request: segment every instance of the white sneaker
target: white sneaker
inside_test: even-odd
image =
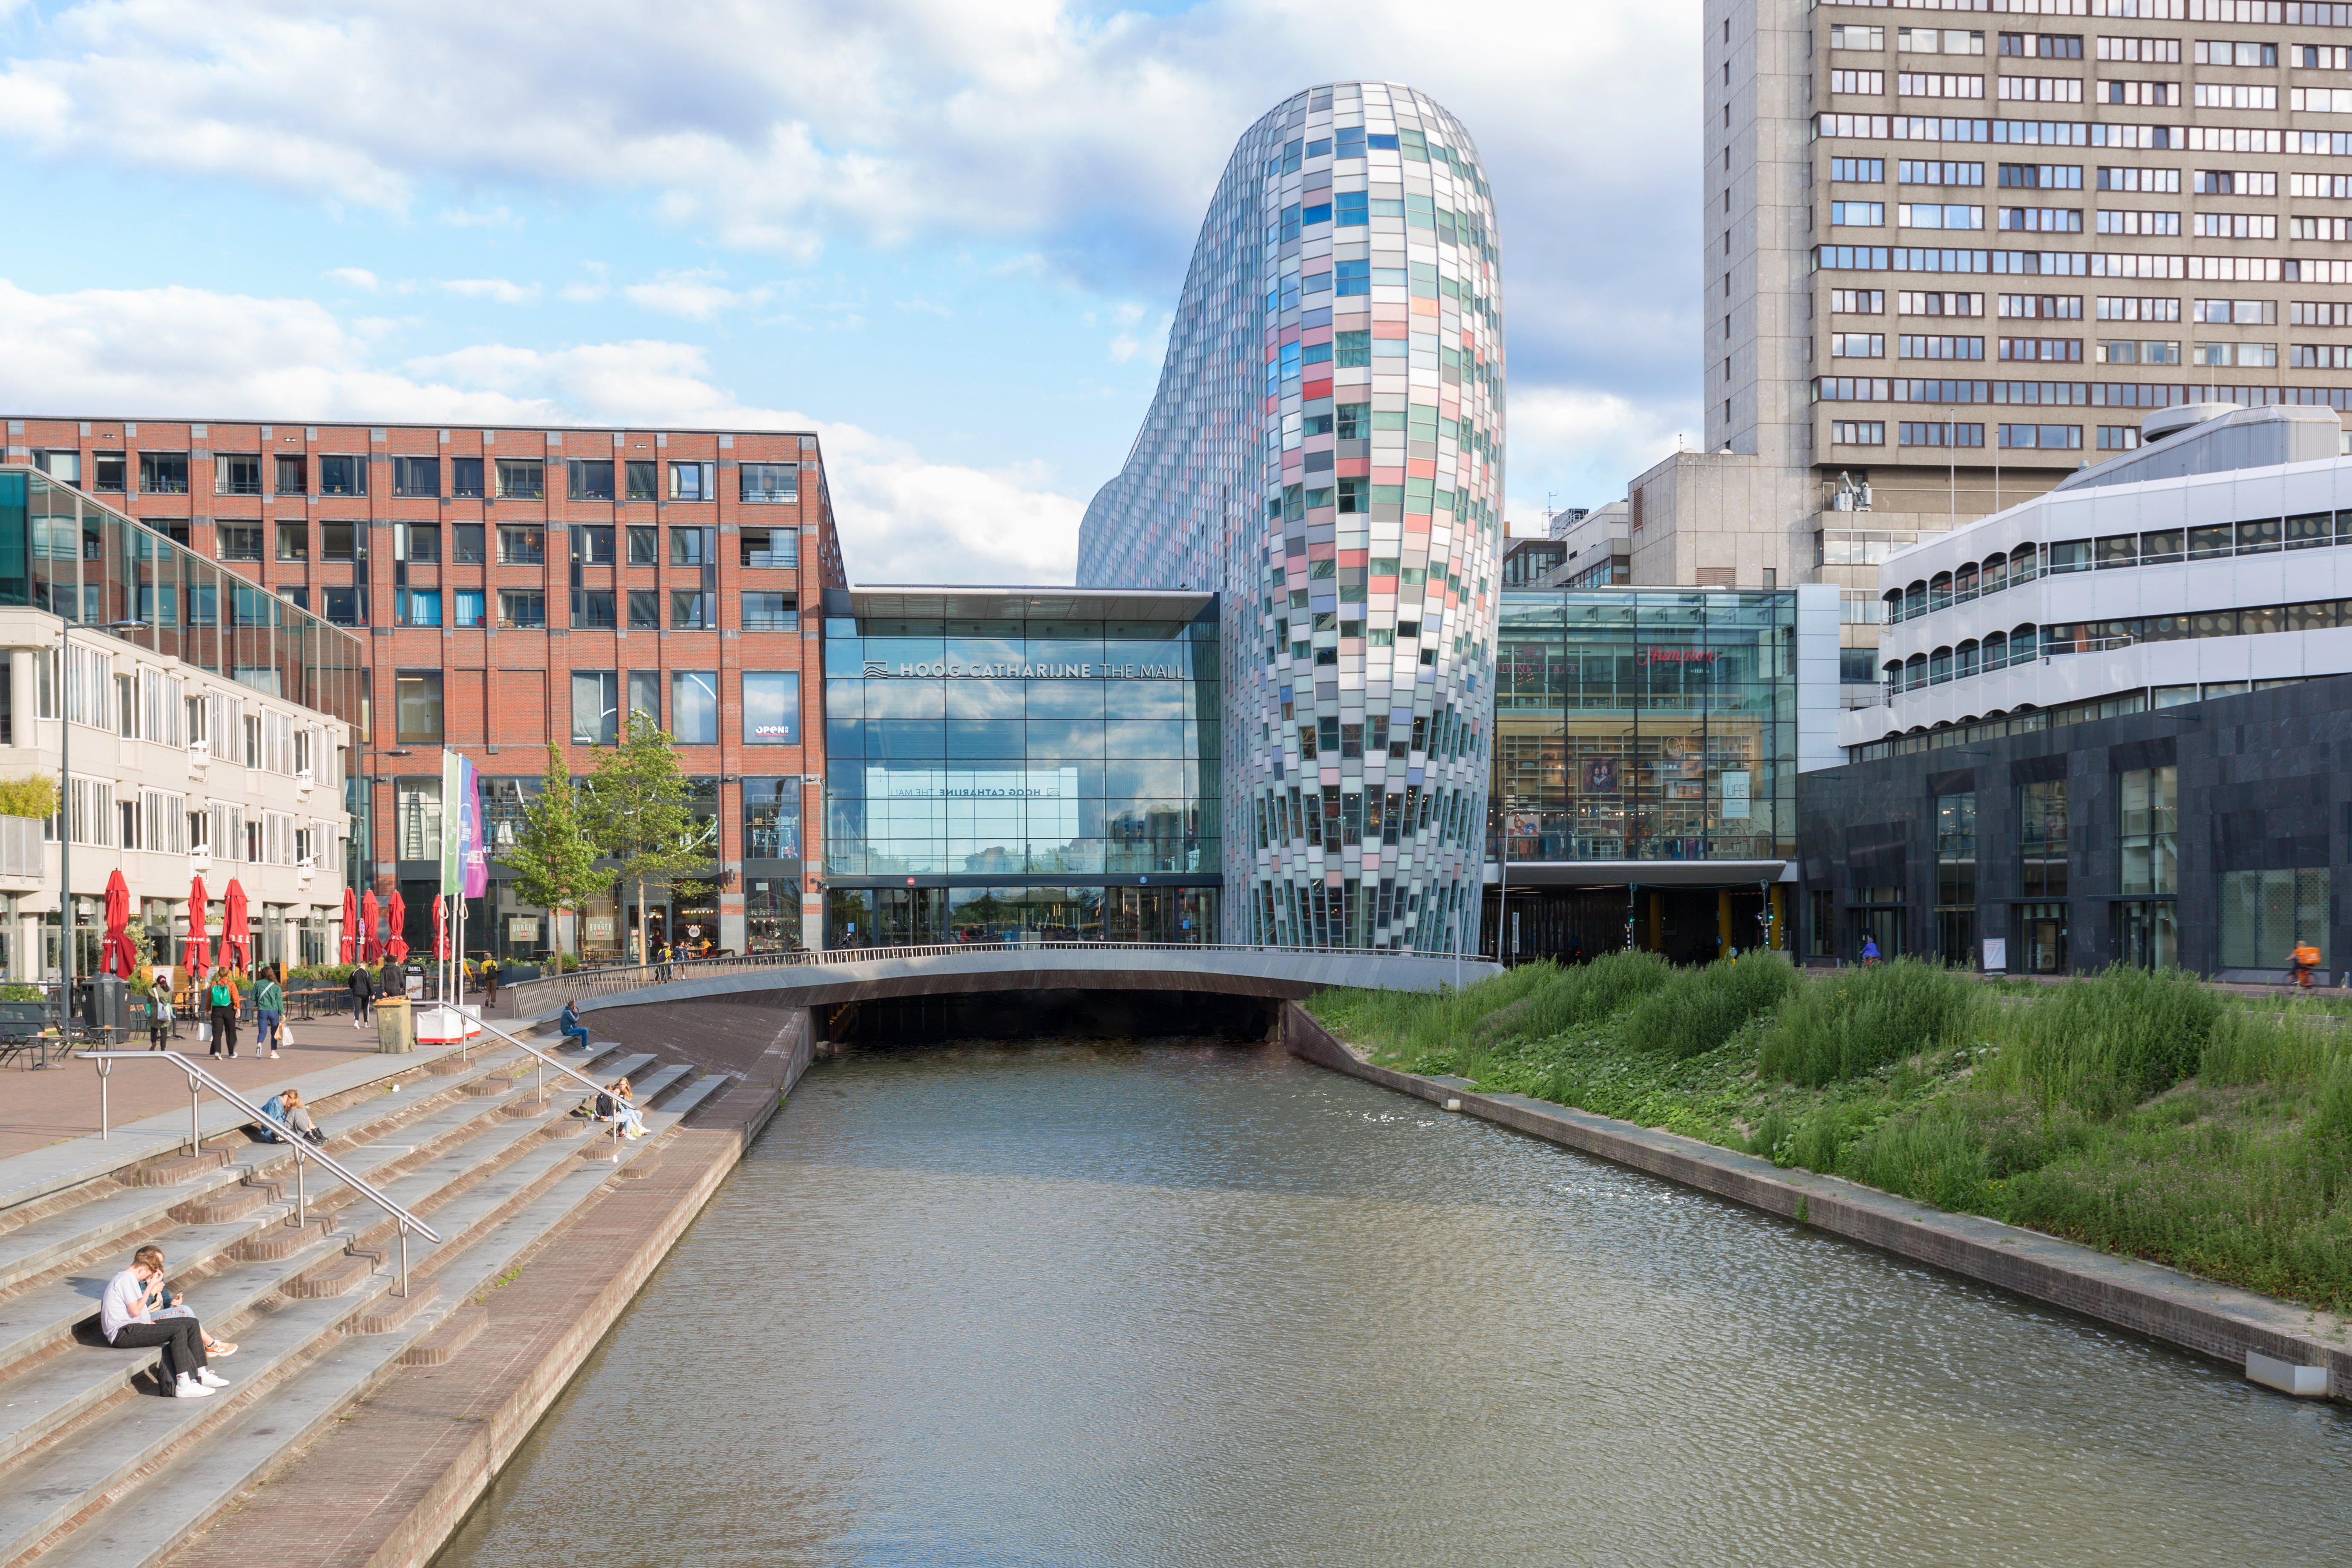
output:
[[[280,1059],[280,1053],[277,1050],[273,1049],[270,1053],[271,1059]]]
[[[211,1389],[216,1389],[228,1386],[230,1381],[215,1373],[208,1366],[198,1370],[195,1375],[197,1380],[205,1386]]]
[[[189,1375],[182,1374],[177,1379],[173,1390],[173,1396],[180,1398],[200,1398],[212,1396],[215,1391]]]

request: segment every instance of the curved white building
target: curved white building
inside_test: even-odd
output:
[[[1218,592],[1223,635],[1224,939],[1245,942],[1475,951],[1487,789],[1503,503],[1504,374],[1498,240],[1491,194],[1468,133],[1444,109],[1406,86],[1349,82],[1300,91],[1244,134],[1216,190],[1177,307],[1160,384],[1123,470],[1095,496],[1080,535],[1078,584]]]

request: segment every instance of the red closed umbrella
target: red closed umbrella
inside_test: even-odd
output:
[[[239,969],[250,968],[251,938],[248,921],[247,898],[238,880],[232,879],[226,889],[225,920],[222,936],[224,961]]]
[[[433,955],[436,961],[446,961],[448,956],[448,937],[443,896],[436,894],[432,902],[433,942]]]
[[[189,897],[188,931],[183,962],[192,979],[202,976],[211,966],[206,939],[206,914],[208,897],[202,877],[193,878]]]
[[[408,945],[404,940],[405,905],[402,896],[395,888],[390,897],[386,917],[388,935],[384,950],[397,962],[404,962],[408,952]]]
[[[361,902],[362,961],[373,964],[379,956],[377,933],[379,918],[379,904],[373,889],[370,889],[362,896]]]
[[[121,870],[110,872],[104,894],[104,930],[101,973],[130,978],[136,969],[136,949],[127,933],[130,907],[130,896]]]
[[[359,921],[357,902],[354,891],[347,886],[344,896],[340,960],[346,967],[356,962]]]

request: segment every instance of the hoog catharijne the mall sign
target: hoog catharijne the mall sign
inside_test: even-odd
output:
[[[965,665],[950,661],[935,663],[900,663],[894,668],[882,661],[867,660],[863,665],[863,679],[1185,679],[1188,674],[1181,667],[1171,664],[1048,663],[1009,662]]]

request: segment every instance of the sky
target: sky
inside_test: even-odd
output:
[[[1241,132],[1300,87],[1349,79],[1410,82],[1445,104],[1475,136],[1499,213],[1507,326],[1508,517],[1533,531],[1548,506],[1600,504],[1698,427],[1698,6],[1496,0],[1234,0],[1118,6],[1065,0],[507,0],[358,5],[333,0],[0,0],[0,157],[12,199],[0,266],[0,401],[10,413],[260,420],[789,426],[820,431],[853,582],[1068,583],[1086,501],[1119,468],[1156,386],[1168,322],[1207,203]]]

